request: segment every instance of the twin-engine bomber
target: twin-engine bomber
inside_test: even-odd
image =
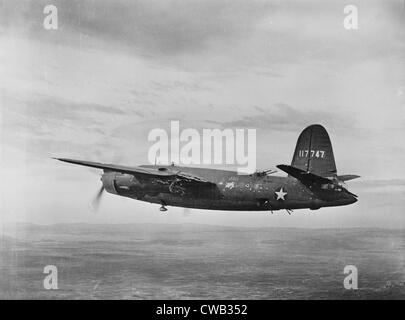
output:
[[[241,175],[234,171],[221,170],[205,168],[185,167],[174,165],[145,165],[132,167],[62,158],[55,158],[61,161],[84,166],[102,169],[103,173],[101,177],[102,185],[100,189],[92,204],[97,208],[104,190],[117,195],[161,205],[160,210],[167,211],[167,206],[215,210],[250,211],[271,211],[285,209],[290,214],[293,209],[302,209],[307,208],[314,210],[325,207],[348,205],[357,202],[357,196],[346,189],[344,182],[360,177],[356,175],[337,175],[336,167],[331,142],[328,134],[323,126],[315,124],[304,129],[300,135],[297,142],[291,165],[276,165],[279,169],[287,173],[287,177],[273,176],[274,171],[264,171]]]

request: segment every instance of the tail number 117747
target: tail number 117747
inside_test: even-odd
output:
[[[299,150],[298,152],[298,156],[301,157],[305,158],[309,157],[314,158],[325,158],[325,151],[323,150],[310,150],[306,149],[308,150]]]

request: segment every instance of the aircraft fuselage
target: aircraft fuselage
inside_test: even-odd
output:
[[[299,209],[303,208],[316,209],[321,207],[347,205],[356,202],[356,198],[341,191],[338,186],[330,186],[334,189],[325,188],[321,193],[318,189],[315,193],[295,178],[256,174],[250,175],[241,175],[236,172],[230,171],[203,168],[168,166],[153,166],[149,165],[141,167],[165,170],[178,171],[195,175],[212,182],[215,186],[208,188],[204,187],[184,188],[193,192],[183,192],[184,182],[167,183],[158,179],[152,183],[140,180],[131,175],[107,170],[102,177],[103,184],[107,192],[118,195],[152,203],[191,208],[218,210],[247,211],[257,211],[287,209]]]

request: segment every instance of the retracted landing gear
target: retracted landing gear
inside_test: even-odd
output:
[[[162,200],[161,201],[161,206],[159,210],[162,212],[166,212],[168,209],[166,207],[167,204]]]
[[[291,209],[286,208],[285,210],[286,210],[289,215],[292,215],[290,214],[294,211]]]

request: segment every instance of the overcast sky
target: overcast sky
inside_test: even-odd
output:
[[[112,223],[161,222],[176,223],[189,222],[233,225],[319,227],[380,227],[401,228],[405,226],[405,147],[404,143],[405,115],[405,12],[402,0],[358,1],[221,1],[155,1],[151,0],[131,1],[27,1],[1,0],[0,7],[1,222],[20,221],[39,223],[75,222]],[[218,212],[170,208],[168,214],[160,214],[157,206],[106,194],[97,215],[87,208],[100,183],[97,171],[61,163],[49,158],[55,156],[131,165],[146,164],[150,143],[146,138],[152,128],[168,128],[171,120],[180,120],[180,128],[257,128],[257,164],[259,169],[272,169],[278,164],[290,163],[298,134],[308,124],[321,123],[326,127],[331,137],[339,174],[359,174],[363,178],[349,184],[349,189],[360,196],[359,202],[352,206],[311,211],[302,210],[289,217],[286,213]],[[58,8],[59,30],[43,29],[43,7],[51,2]],[[343,26],[344,8],[348,3],[357,5],[359,12],[359,30],[346,30]]]

